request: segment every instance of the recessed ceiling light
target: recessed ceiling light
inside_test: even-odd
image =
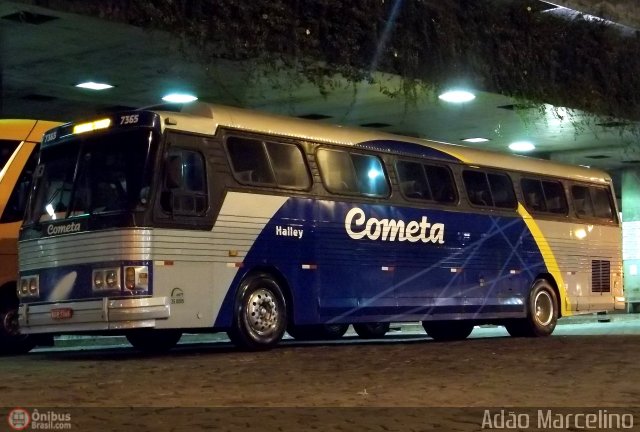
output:
[[[76,87],[93,90],[103,90],[111,88],[113,88],[113,86],[109,84],[105,83],[100,83],[89,81],[90,82],[85,82],[77,84]]]
[[[516,152],[527,152],[532,151],[535,149],[535,145],[530,142],[526,141],[520,141],[516,142],[513,142],[513,143],[509,145],[509,149]]]
[[[475,95],[467,91],[459,90],[455,90],[453,91],[449,91],[439,95],[439,99],[447,102],[456,103],[462,103],[471,101],[475,99]]]
[[[462,141],[472,143],[480,143],[489,141],[489,139],[480,137],[476,137],[474,138],[470,138],[462,139]]]
[[[175,103],[187,103],[196,101],[198,98],[194,95],[182,93],[170,93],[161,98],[166,102]]]

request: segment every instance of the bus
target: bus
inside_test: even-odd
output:
[[[17,243],[19,229],[22,221],[32,175],[36,162],[37,147],[44,132],[60,124],[50,121],[18,119],[0,119],[0,354],[15,354],[29,351],[36,344],[36,338],[20,335],[18,331],[17,314],[19,301],[17,295],[18,262]]]
[[[233,343],[245,349],[266,349],[278,343],[286,332],[300,340],[340,338],[351,324],[361,338],[382,338],[391,323],[421,322],[428,336],[438,341],[465,339],[477,324],[503,324],[512,336],[550,336],[559,318],[575,314],[624,309],[621,252],[621,230],[611,178],[603,171],[354,128],[349,128],[198,102],[177,112],[149,110],[128,111],[61,126],[46,132],[19,241],[20,283],[19,325],[24,334],[122,334],[139,350],[166,350],[175,345],[183,333],[226,331]]]

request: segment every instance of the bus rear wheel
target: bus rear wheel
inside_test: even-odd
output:
[[[134,330],[126,334],[126,338],[133,347],[143,352],[150,353],[160,353],[168,351],[176,345],[182,336],[182,332],[171,329],[140,329],[138,330]]]
[[[333,340],[340,339],[348,331],[349,324],[322,324],[320,325],[315,325],[291,326],[286,330],[294,339],[304,341],[327,340]]]
[[[276,345],[282,338],[286,329],[287,315],[285,298],[277,281],[268,274],[258,274],[249,277],[242,283],[237,295],[232,326],[228,333],[229,337],[234,344],[242,349],[257,350],[270,348]]]
[[[559,314],[558,303],[557,297],[553,288],[547,280],[543,279],[537,279],[532,286],[527,303],[527,317],[523,319],[514,320],[504,324],[509,334],[514,337],[543,337],[551,335],[556,326]]]
[[[422,326],[430,337],[436,341],[446,341],[465,340],[471,333],[474,326],[472,322],[464,321],[423,321]]]
[[[390,323],[379,322],[377,323],[359,323],[353,324],[354,329],[360,338],[367,339],[383,338],[390,328]]]

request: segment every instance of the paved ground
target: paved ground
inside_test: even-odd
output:
[[[640,320],[633,316],[620,316],[605,324],[593,319],[558,326],[553,337],[541,339],[511,339],[502,328],[476,328],[468,341],[436,344],[412,326],[388,336],[384,341],[363,342],[351,336],[338,343],[299,344],[289,340],[273,351],[256,353],[239,352],[222,340],[216,342],[187,337],[175,351],[161,356],[142,355],[113,339],[111,347],[84,347],[42,349],[23,357],[0,358],[0,406],[70,413],[76,430],[208,430],[310,430],[377,431],[400,430],[480,430],[484,421],[503,412],[529,416],[534,427],[538,408],[551,409],[554,415],[570,408],[579,413],[632,415],[634,429],[640,426],[640,393]]]

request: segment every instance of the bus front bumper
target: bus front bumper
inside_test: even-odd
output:
[[[121,330],[156,327],[156,320],[167,320],[170,316],[170,297],[148,297],[146,298],[122,299],[103,298],[99,300],[38,304],[20,304],[19,309],[19,322],[20,332],[24,334],[49,333],[64,333]]]

